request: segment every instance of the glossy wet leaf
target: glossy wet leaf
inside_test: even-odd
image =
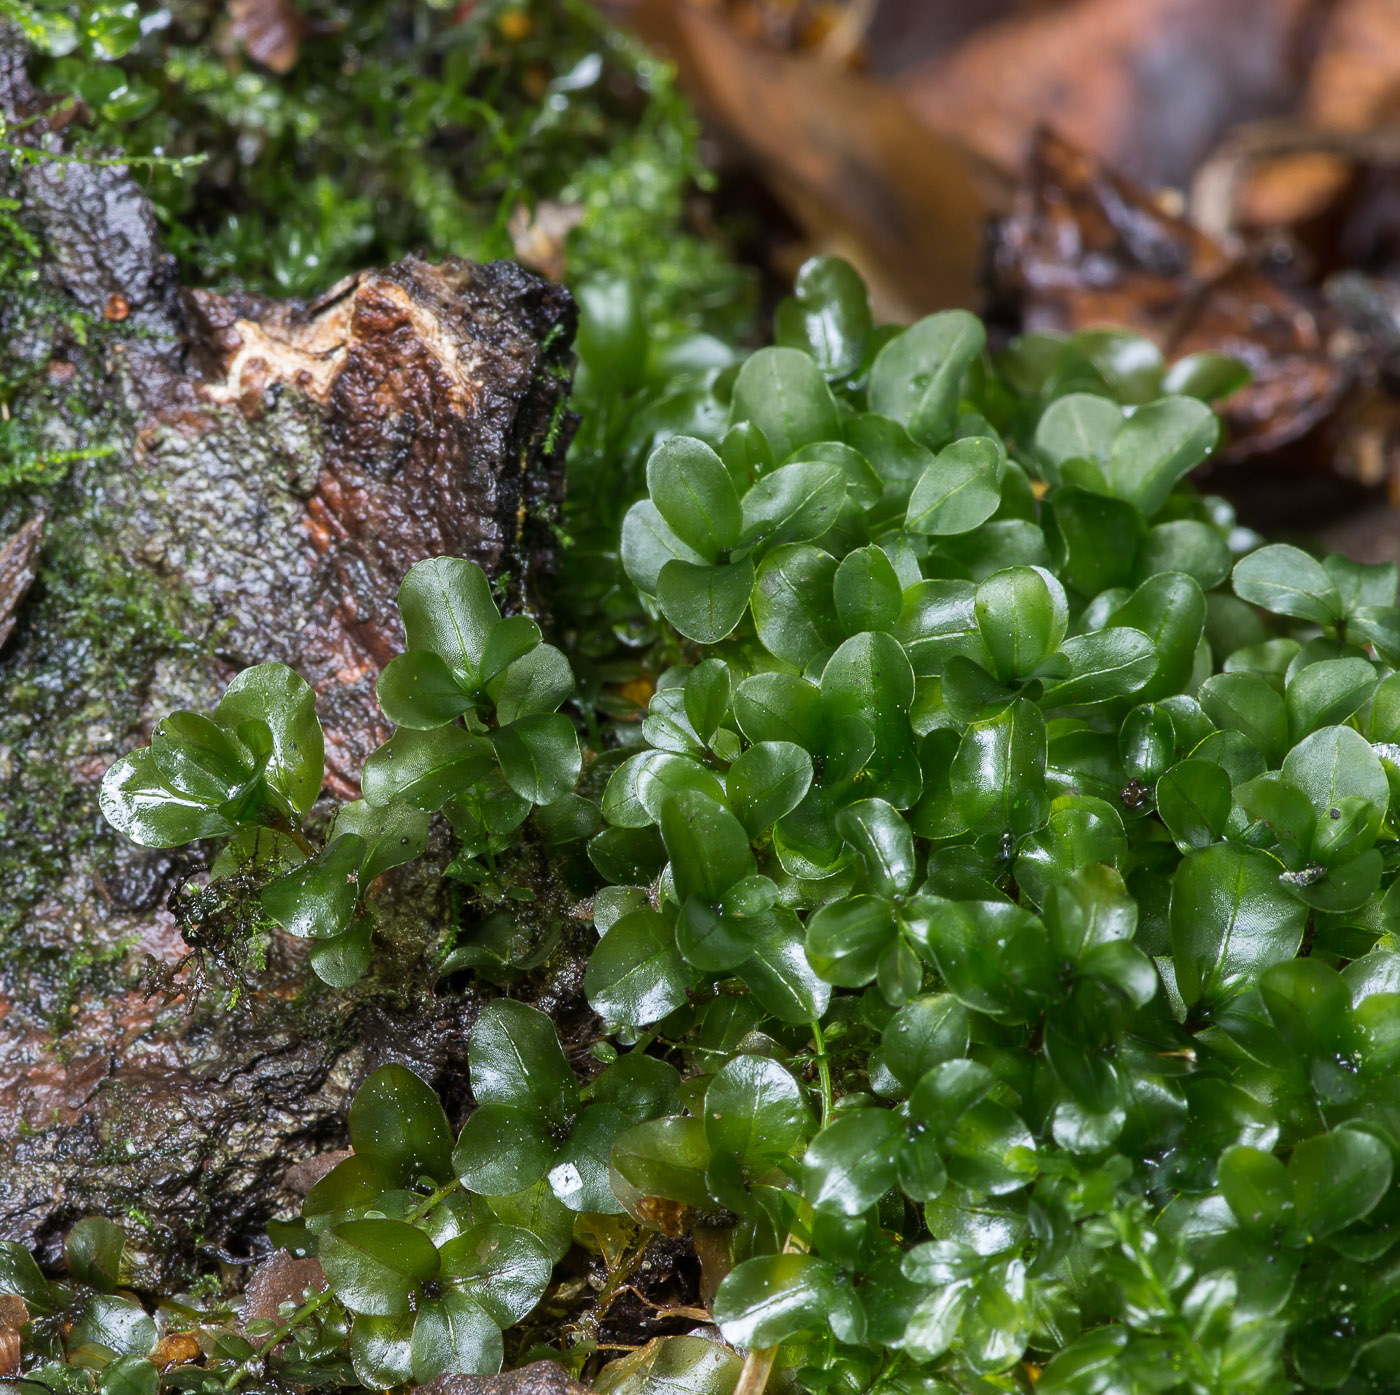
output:
[[[590,957],[583,985],[591,1007],[608,1021],[638,1026],[657,1021],[685,1001],[691,976],[680,956],[670,918],[648,909],[625,914],[610,927]]]
[[[453,1140],[439,1096],[416,1074],[402,1065],[391,1064],[379,1068],[360,1086],[350,1106],[348,1121],[351,1144],[357,1154],[367,1157],[407,1185],[425,1173],[441,1184],[453,1176],[451,1156]]]
[[[1188,759],[1175,765],[1157,781],[1155,794],[1158,813],[1179,848],[1184,852],[1208,846],[1224,835],[1232,804],[1231,779],[1222,767],[1210,761]]]
[[[706,561],[711,562],[738,541],[741,528],[739,498],[729,474],[720,458],[706,443],[680,435],[663,443],[647,462],[647,485],[653,504],[674,535]]]
[[[710,1082],[704,1101],[705,1132],[712,1154],[728,1153],[755,1176],[787,1155],[799,1144],[811,1122],[802,1089],[789,1071],[775,1061],[756,1055],[738,1055],[731,1059]]]
[[[661,569],[658,581],[657,595],[662,614],[686,637],[700,643],[715,643],[725,638],[739,623],[748,607],[754,583],[753,562],[747,558],[737,563],[708,566],[677,560],[667,562]]]
[[[400,1316],[410,1310],[410,1295],[421,1285],[437,1277],[440,1259],[436,1247],[420,1229],[401,1221],[386,1219],[351,1220],[327,1230],[321,1237],[318,1256],[333,1294],[353,1312],[382,1317]]]
[[[733,684],[730,670],[723,660],[711,658],[703,661],[687,676],[684,689],[684,705],[688,719],[702,741],[709,741],[729,710]]]
[[[1045,725],[1038,709],[1026,699],[1018,699],[997,717],[970,725],[960,741],[950,772],[950,788],[965,822],[978,831],[1026,833],[1041,823],[1049,816],[1049,798],[1045,791],[1046,747]]]
[[[441,1376],[491,1374],[499,1370],[503,1357],[503,1345],[498,1325],[469,1294],[446,1293],[420,1306],[414,1320],[410,1348],[410,1363],[413,1382],[425,1385]]]
[[[1290,545],[1274,544],[1259,549],[1237,562],[1233,574],[1234,591],[1242,599],[1276,613],[1324,625],[1332,623],[1342,615],[1342,601],[1336,586],[1322,565],[1308,554]]]
[[[880,350],[871,369],[869,396],[871,410],[903,423],[915,439],[933,447],[942,443],[952,430],[957,407],[960,382],[965,369],[982,353],[986,334],[980,322],[966,311],[950,310],[925,317],[895,337]]]
[[[839,435],[836,406],[821,371],[808,355],[792,348],[771,348],[758,350],[746,360],[734,382],[731,421],[752,421],[762,432],[778,461],[787,459],[795,449],[811,441],[838,439]]]
[[[470,1297],[490,1318],[495,1325],[503,1329],[524,1318],[537,1304],[549,1283],[553,1267],[544,1245],[529,1231],[510,1224],[487,1223],[474,1225],[443,1244],[440,1250],[440,1277],[442,1285]]]
[[[437,557],[418,562],[407,574],[399,590],[398,604],[405,628],[405,651],[429,651],[439,656],[459,681],[469,682],[476,676],[491,632],[501,619],[484,572],[476,563],[453,557]]]
[[[954,535],[968,532],[987,520],[996,510],[1000,501],[1000,483],[1004,454],[997,442],[981,437],[967,437],[952,442],[942,450],[917,482],[910,497],[905,525],[911,532],[932,535]]]
[[[100,805],[104,818],[121,833],[143,846],[161,848],[179,846],[198,839],[231,833],[235,826],[210,805],[170,787],[157,769],[148,747],[117,760],[105,773],[100,792]]]
[[[749,747],[731,766],[728,776],[728,796],[731,807],[750,837],[757,837],[800,803],[811,786],[813,775],[812,757],[801,746],[789,741],[760,741]]]
[[[746,541],[767,547],[822,538],[835,524],[846,494],[846,477],[839,466],[821,460],[810,460],[787,464],[764,476],[751,487],[743,498],[743,535]]]
[[[1374,1134],[1343,1128],[1304,1141],[1294,1151],[1288,1162],[1288,1177],[1293,1189],[1298,1223],[1315,1239],[1323,1238],[1370,1214],[1391,1185],[1392,1165],[1390,1150]]]
[[[361,785],[367,803],[380,808],[401,799],[423,810],[434,811],[485,775],[494,765],[491,746],[485,741],[453,725],[426,731],[402,729],[367,759]]]
[[[868,294],[859,274],[842,258],[825,256],[809,259],[797,274],[793,297],[780,303],[775,315],[775,336],[779,344],[810,354],[827,377],[835,379],[851,375],[859,367],[866,339],[873,326]]]
[[[854,1109],[842,1112],[813,1138],[803,1159],[803,1190],[811,1205],[849,1216],[859,1215],[880,1199],[895,1183],[899,1150],[905,1132],[899,1117],[887,1110]]]
[[[838,566],[832,555],[808,545],[793,544],[773,549],[757,569],[751,603],[759,639],[773,656],[799,667],[818,654],[835,647],[843,637],[831,591]]]
[[[80,1221],[70,1230],[63,1243],[64,1260],[70,1274],[80,1282],[88,1284],[103,1292],[110,1292],[117,1287],[121,1277],[121,1261],[126,1242],[125,1232],[115,1223],[103,1217],[90,1217]]]
[[[1213,449],[1221,432],[1217,418],[1207,405],[1190,397],[1168,397],[1139,408],[1125,421],[1116,436],[1107,466],[1107,479],[1113,494],[1136,505],[1149,518],[1162,507],[1173,487],[1190,470],[1202,462]]]
[[[353,1370],[364,1385],[372,1389],[386,1389],[412,1380],[412,1340],[415,1318],[410,1312],[391,1316],[360,1315],[354,1321],[350,1335],[349,1353]]]
[[[365,840],[353,832],[339,835],[318,854],[266,886],[261,895],[261,903],[268,916],[289,933],[300,938],[321,939],[333,937],[347,930],[360,893],[360,870],[366,847]]]
[[[1215,999],[1237,991],[1267,966],[1292,957],[1301,941],[1307,910],[1291,898],[1278,879],[1282,867],[1265,852],[1250,852],[1224,842],[1187,855],[1173,877],[1171,897],[1171,931],[1177,983],[1188,1006],[1203,997]]]
[[[577,1084],[561,1049],[554,1025],[546,1014],[524,1004],[502,998],[486,1004],[476,1022],[469,1045],[471,1090],[479,1104],[499,1103],[537,1110],[561,1122],[570,1114],[578,1098]]]
[[[517,794],[535,804],[547,805],[571,790],[577,781],[581,765],[581,756],[574,726],[568,717],[560,713],[522,717],[492,733],[492,743],[506,781]]]
[[[266,777],[299,815],[305,815],[320,793],[324,770],[324,740],[315,709],[315,691],[299,674],[279,663],[263,663],[243,671],[230,682],[216,710],[216,717],[227,729],[236,730],[241,723],[255,719],[266,723],[272,742],[272,751],[265,770]]]
[[[977,587],[974,612],[983,644],[992,661],[994,674],[1002,681],[1025,677],[1059,648],[1067,629],[1067,608],[1064,593],[1058,582],[1038,568],[1019,566],[996,572]]]
[[[1156,671],[1159,661],[1156,647],[1148,636],[1127,626],[1114,626],[1065,640],[1060,651],[1070,670],[1065,677],[1047,684],[1043,699],[1046,708],[1092,704],[1137,692],[1145,686]]]
[[[395,657],[382,671],[376,683],[376,694],[386,718],[397,726],[413,729],[427,730],[444,725],[473,707],[473,701],[442,658],[428,651],[413,651]]]

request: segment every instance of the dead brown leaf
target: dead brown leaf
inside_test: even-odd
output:
[[[305,18],[289,0],[229,0],[230,36],[253,60],[279,75],[288,73],[294,68],[299,56],[300,44],[307,32]]]
[[[908,70],[899,81],[913,109],[933,130],[959,139],[986,158],[1011,171],[1022,170],[1036,127],[1044,123],[1148,187],[1183,186],[1200,160],[1232,125],[1276,113],[1293,101],[1303,77],[1298,55],[1319,0],[1079,0],[984,27],[951,51]]]
[[[1025,330],[1071,330],[1113,324],[1137,330],[1156,342],[1170,358],[1206,349],[1235,355],[1250,365],[1255,381],[1230,399],[1225,410],[1233,438],[1225,458],[1235,459],[1273,450],[1301,438],[1333,414],[1357,377],[1352,357],[1329,351],[1338,324],[1326,308],[1284,288],[1180,218],[1167,215],[1143,190],[1109,172],[1094,156],[1049,133],[1042,133],[1035,150],[1029,180],[1017,213],[1001,225],[995,237],[994,292]]]
[[[977,303],[982,230],[986,216],[1010,192],[957,142],[933,137],[894,90],[862,75],[836,69],[811,56],[771,52],[739,39],[724,19],[675,0],[643,0],[634,17],[638,30],[677,62],[686,88],[699,107],[755,163],[817,249],[845,254],[869,280],[879,310],[888,316]]]

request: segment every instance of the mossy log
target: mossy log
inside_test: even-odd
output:
[[[169,903],[200,861],[125,845],[102,827],[95,800],[102,771],[172,706],[207,708],[239,667],[271,658],[293,665],[316,686],[329,749],[325,809],[356,793],[356,770],[385,733],[372,694],[379,667],[402,645],[394,593],[412,562],[442,552],[476,559],[496,581],[506,608],[526,607],[552,562],[552,520],[561,496],[574,311],[567,293],[508,264],[407,261],[349,278],[309,304],[181,290],[137,178],[122,165],[70,161],[14,39],[0,34],[0,112],[27,153],[0,175],[0,197],[16,201],[12,228],[32,253],[31,275],[0,309],[0,372],[32,442],[70,466],[61,482],[0,496],[4,623],[13,627],[0,652],[0,771],[8,788],[0,831],[0,1236],[36,1245],[53,1262],[64,1230],[84,1213],[130,1219],[141,1284],[160,1284],[192,1269],[200,1251],[245,1256],[270,1213],[296,1203],[287,1170],[307,1154],[342,1144],[345,1104],[364,1073],[388,1059],[406,1061],[463,1105],[464,1046],[476,1005],[472,992],[434,992],[431,969],[453,919],[439,876],[445,853],[377,890],[384,967],[353,995],[303,989],[296,944],[273,939],[265,966],[231,1009],[226,991],[198,996],[188,968],[150,996],[151,960],[169,967],[189,952],[181,930],[213,948],[239,914],[236,895],[223,903],[224,928],[178,921]],[[577,1000],[578,963],[564,951],[536,986],[560,1008]]]

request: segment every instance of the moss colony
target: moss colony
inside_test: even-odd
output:
[[[468,911],[444,970],[482,987],[465,1074],[447,1102],[400,1064],[370,1073],[348,1111],[349,1152],[268,1233],[304,1263],[278,1311],[243,1324],[216,1284],[160,1302],[124,1291],[126,1237],[108,1218],[87,1219],[67,1236],[67,1279],[47,1279],[22,1247],[0,1247],[0,1288],[23,1299],[25,1375],[53,1390],[390,1388],[550,1359],[607,1392],[1030,1392],[1071,1395],[1393,1390],[1400,1381],[1397,1040],[1400,705],[1398,572],[1264,543],[1188,478],[1219,440],[1211,401],[1240,383],[1236,364],[1202,355],[1167,366],[1146,342],[1114,333],[1026,337],[993,354],[975,317],[950,310],[906,328],[873,325],[863,285],[844,262],[815,260],[775,314],[775,344],[745,355],[659,311],[654,294],[601,274],[580,287],[582,408],[564,572],[552,615],[503,614],[482,569],[458,557],[423,558],[398,593],[405,644],[377,681],[389,736],[328,828],[306,818],[323,786],[323,737],[312,689],[288,666],[247,669],[210,711],[175,710],[103,780],[102,811],[123,834],[152,847],[218,840],[210,875],[256,897],[255,931],[306,940],[309,972],[347,992],[385,951],[373,910],[381,874],[412,863],[445,822],[456,854],[446,874]],[[514,991],[588,920],[587,1018],[553,1019]],[[608,1324],[653,1264],[690,1275],[667,1333],[642,1347]]]

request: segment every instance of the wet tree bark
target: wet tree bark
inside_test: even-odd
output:
[[[57,488],[0,503],[0,632],[1,771],[15,796],[0,831],[0,1236],[36,1245],[53,1262],[64,1230],[84,1213],[130,1218],[140,1284],[161,1284],[192,1268],[201,1250],[245,1255],[271,1212],[296,1206],[297,1161],[341,1143],[345,1104],[360,1078],[382,1060],[401,1059],[460,1097],[473,995],[433,991],[431,963],[452,918],[439,879],[444,851],[376,892],[390,968],[352,995],[301,989],[296,945],[274,940],[268,966],[231,1011],[218,994],[147,997],[137,979],[148,958],[172,964],[188,950],[166,901],[200,861],[121,845],[96,816],[96,786],[112,758],[145,740],[154,719],[175,706],[208,707],[239,667],[270,658],[292,664],[316,686],[329,750],[324,810],[355,794],[361,761],[386,734],[372,696],[378,670],[403,642],[393,601],[401,576],[420,557],[450,552],[482,563],[510,609],[527,607],[552,558],[551,520],[562,495],[574,310],[567,293],[508,264],[406,262],[353,277],[306,304],[181,289],[138,181],[122,166],[70,163],[13,37],[0,32],[0,112],[33,156],[0,173],[0,196],[18,202],[17,224],[40,250],[35,295],[0,311],[0,370],[20,386],[12,403],[54,451],[101,443]],[[577,965],[565,954],[535,985],[556,1006],[576,1000]]]

